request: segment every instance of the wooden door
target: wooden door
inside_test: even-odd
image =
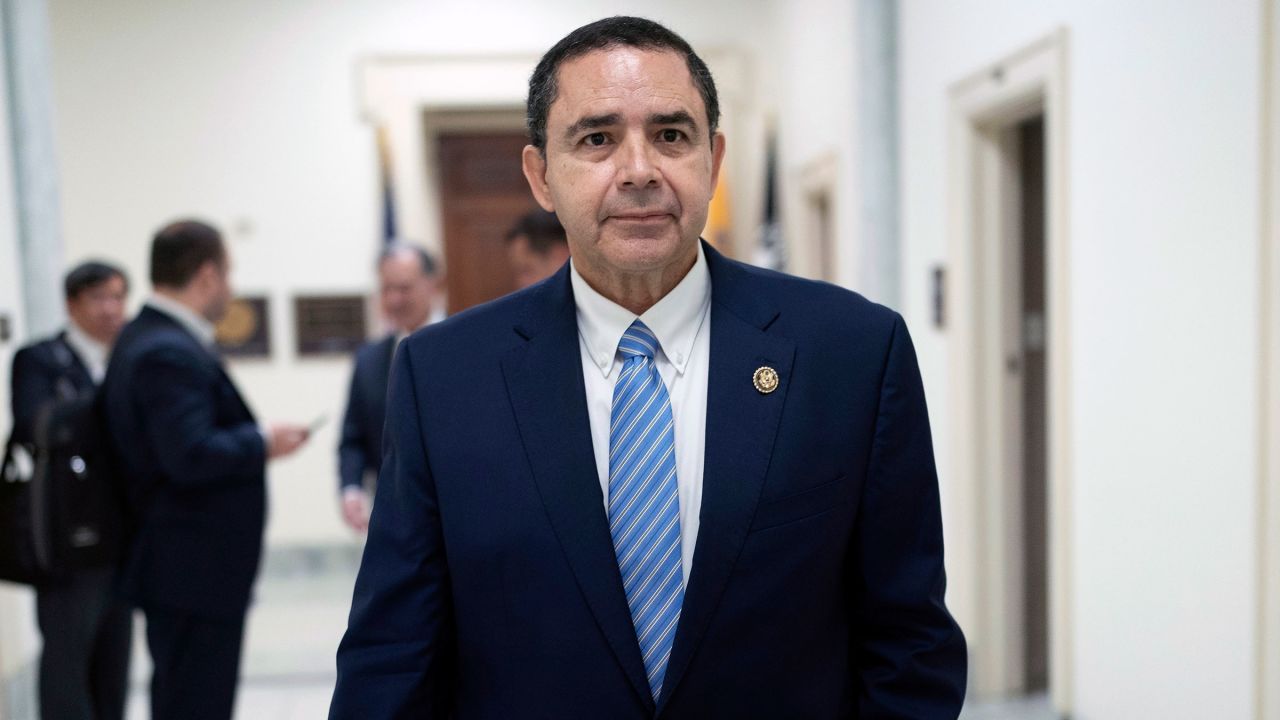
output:
[[[1022,426],[1023,575],[1025,586],[1024,647],[1025,690],[1035,693],[1046,691],[1049,684],[1048,532],[1048,414],[1046,269],[1045,122],[1043,115],[1022,122],[1017,129],[1020,158],[1021,233],[1022,417]]]
[[[521,153],[528,140],[523,132],[447,132],[439,135],[439,152],[444,248],[448,282],[448,312],[452,314],[511,292],[515,289],[514,276],[508,264],[504,239],[507,232],[521,215],[536,207],[521,168]]]

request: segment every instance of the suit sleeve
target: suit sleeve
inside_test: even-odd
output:
[[[967,670],[966,645],[961,631],[944,605],[945,580],[939,494],[926,405],[915,352],[903,320],[897,316],[885,363],[873,446],[858,519],[852,583],[857,594],[859,623],[854,629],[854,647],[859,663],[859,718],[867,719],[926,719],[958,717],[964,696]]]
[[[357,355],[353,369],[338,451],[339,457],[339,492],[349,487],[363,488],[364,472],[368,464],[364,447],[364,430],[360,420],[363,415],[363,403],[360,391],[361,358]]]
[[[11,377],[11,398],[13,418],[13,438],[17,443],[33,443],[36,419],[42,407],[56,397],[56,373],[47,364],[40,361],[35,348],[29,347],[21,350],[14,356]]]
[[[383,460],[367,542],[355,588],[349,624],[337,654],[337,682],[329,716],[331,720],[375,718],[446,718],[452,705],[455,670],[455,638],[450,582],[445,552],[440,511],[434,480],[429,468],[420,423],[419,386],[415,383],[410,351],[397,352],[391,379]]]
[[[256,423],[248,422],[229,427],[217,427],[215,413],[215,397],[220,377],[200,362],[175,349],[165,348],[140,358],[133,381],[137,389],[137,400],[145,410],[149,443],[156,451],[159,463],[172,483],[178,486],[201,487],[227,482],[245,482],[260,475],[266,460],[265,441]]]

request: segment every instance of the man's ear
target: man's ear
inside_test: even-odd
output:
[[[546,178],[547,163],[543,151],[531,145],[526,145],[522,152],[522,168],[534,198],[543,209],[550,212],[554,212],[554,205]]]
[[[726,140],[723,132],[718,131],[713,135],[712,144],[712,149],[713,153],[712,158],[711,187],[716,189],[726,147]]]
[[[218,284],[219,277],[221,270],[218,263],[213,260],[208,260],[199,267],[195,275],[191,284],[197,287],[203,292],[214,287]]]

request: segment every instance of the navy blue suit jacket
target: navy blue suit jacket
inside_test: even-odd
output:
[[[349,487],[363,487],[366,472],[376,473],[380,470],[383,428],[386,412],[386,398],[392,359],[397,337],[393,334],[379,340],[363,344],[356,352],[347,405],[344,416],[339,447],[339,490]]]
[[[567,267],[547,281],[418,332],[402,348],[393,367],[384,464],[347,632],[338,652],[338,678],[330,718],[955,718],[961,706],[967,673],[964,638],[944,605],[943,549],[937,483],[924,397],[913,347],[900,316],[843,289],[748,267],[706,248],[712,291],[704,487],[695,555],[661,697],[652,701],[613,549],[591,443],[573,298]],[[751,377],[760,366],[776,368],[781,384],[769,395],[756,391]]]
[[[14,355],[11,376],[11,400],[13,415],[13,439],[19,443],[35,443],[35,425],[41,410],[55,400],[72,398],[94,391],[94,382],[82,360],[66,340],[64,332],[53,337],[24,347]]]
[[[215,356],[172,318],[147,306],[123,330],[114,347],[101,392],[113,451],[127,486],[133,536],[121,575],[125,593],[142,608],[172,610],[214,617],[238,617],[246,611],[260,558],[266,510],[265,479],[266,445],[252,414]]]

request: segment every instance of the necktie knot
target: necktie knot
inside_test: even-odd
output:
[[[651,361],[655,357],[658,344],[656,337],[650,329],[640,320],[636,319],[624,333],[618,347],[619,352],[623,354],[624,361],[636,357],[643,357]]]

